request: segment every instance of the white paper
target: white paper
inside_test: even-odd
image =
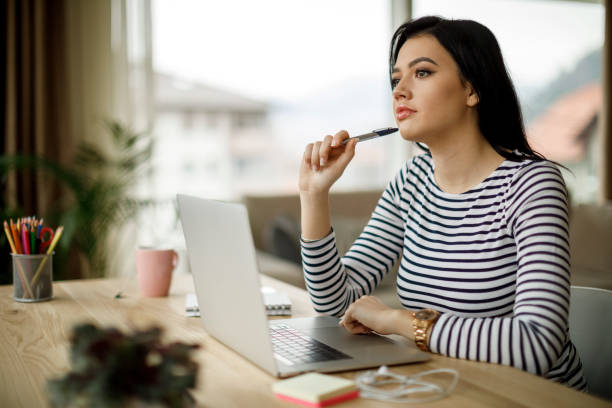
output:
[[[264,299],[264,305],[266,308],[267,315],[291,315],[291,310],[292,304],[288,295],[283,292],[278,292],[272,288],[268,287],[262,287],[261,289]],[[200,313],[197,298],[195,293],[189,293],[186,295],[185,308],[186,316],[191,317],[199,317]]]

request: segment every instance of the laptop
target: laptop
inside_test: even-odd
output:
[[[352,335],[339,325],[339,318],[328,316],[272,320],[268,321],[260,288],[260,277],[246,208],[243,204],[222,202],[177,194],[180,215],[202,323],[208,333],[262,369],[277,377],[287,377],[306,372],[335,372],[424,361],[430,358],[410,341],[400,336],[383,336],[375,334]]]

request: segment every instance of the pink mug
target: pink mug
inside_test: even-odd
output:
[[[160,249],[141,247],[136,251],[136,269],[140,288],[143,296],[148,297],[160,297],[168,295],[173,271],[177,264],[178,255],[173,249]]]

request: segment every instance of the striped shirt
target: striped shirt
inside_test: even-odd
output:
[[[452,194],[442,191],[434,181],[434,163],[430,154],[423,154],[408,162],[389,183],[363,232],[344,256],[340,257],[336,248],[334,232],[317,241],[301,241],[304,274],[307,288],[316,311],[340,317],[358,297],[371,294],[399,258],[397,293],[404,308],[414,310],[430,307],[442,313],[432,330],[429,344],[431,351],[453,357],[510,365],[578,389],[586,388],[579,356],[569,337],[568,324],[570,285],[570,261],[568,231],[568,208],[566,188],[560,171],[549,162],[528,160],[517,162],[506,160],[492,174],[476,187],[462,194]]]

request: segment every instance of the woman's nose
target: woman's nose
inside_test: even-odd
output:
[[[393,91],[393,97],[398,100],[402,98],[408,99],[412,98],[412,93],[405,81],[400,80],[398,84],[396,86]]]

